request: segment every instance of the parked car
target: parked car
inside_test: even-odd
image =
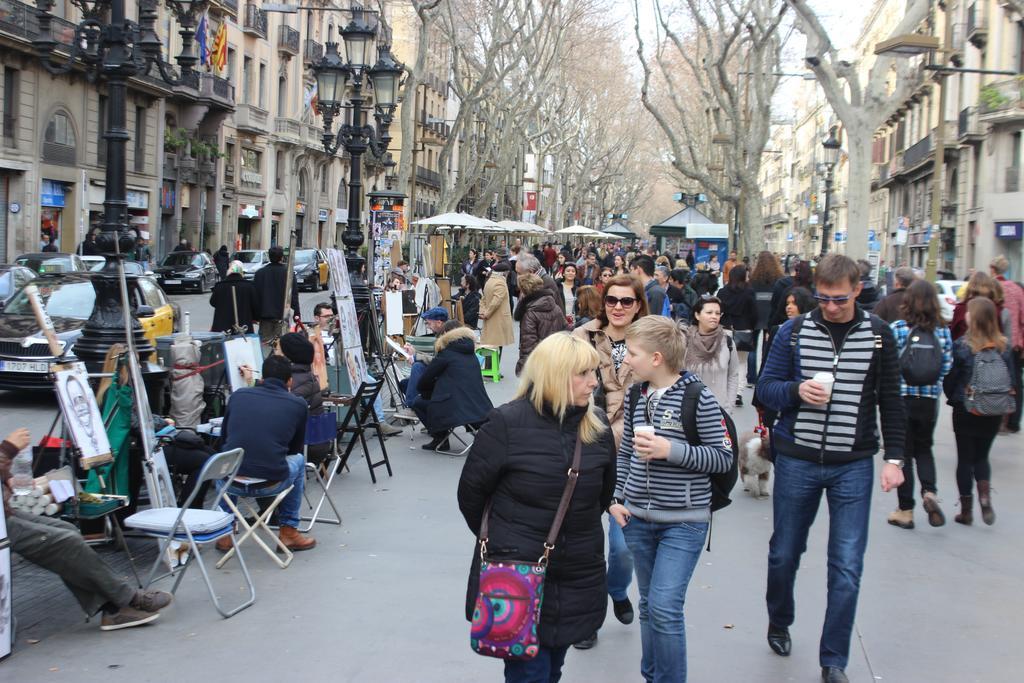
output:
[[[327,288],[329,280],[329,267],[327,261],[326,253],[317,249],[297,249],[294,256],[293,270],[300,289],[307,289],[312,292]]]
[[[248,280],[254,279],[255,273],[260,269],[269,263],[269,256],[267,250],[241,250],[232,254],[231,260],[236,260],[241,262],[244,270],[244,278]]]
[[[959,288],[965,284],[963,280],[946,279],[936,281],[937,294],[942,316],[947,323],[952,320],[954,309],[959,300],[957,294]]]
[[[184,291],[192,290],[200,293],[204,293],[211,289],[218,279],[218,272],[210,256],[204,252],[189,252],[181,251],[171,253],[165,256],[162,262],[153,271],[160,286],[166,291],[177,289]]]
[[[35,272],[23,266],[2,264],[0,267],[0,309],[1,311],[12,296],[23,286],[36,277]]]
[[[91,255],[86,255],[81,257],[85,262],[90,272],[99,272],[104,267],[106,260],[103,256]],[[125,272],[129,275],[145,275],[147,273],[139,262],[125,260],[124,264]],[[151,270],[148,274],[152,274]]]
[[[79,255],[66,253],[53,252],[49,253],[30,253],[19,256],[13,261],[17,265],[24,266],[38,273],[84,272],[88,271],[88,267]]]
[[[14,295],[0,314],[0,389],[53,389],[49,376],[49,365],[59,360],[52,353],[37,323],[29,300],[22,286]],[[83,327],[93,311],[95,296],[91,273],[43,274],[34,281],[39,290],[44,309],[52,320],[59,342],[65,351],[62,360],[75,360],[74,345],[81,335]],[[133,289],[138,317],[146,338],[155,346],[157,337],[172,334],[177,324],[178,312],[151,276],[142,276],[136,279],[137,287]]]

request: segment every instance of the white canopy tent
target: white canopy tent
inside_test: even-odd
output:
[[[540,226],[530,223],[520,221],[508,220],[498,221],[498,225],[506,229],[512,233],[535,234],[549,234],[548,230]]]
[[[496,230],[501,231],[499,224],[484,218],[480,218],[461,212],[451,212],[414,221],[412,225],[418,225],[459,228],[487,230]]]

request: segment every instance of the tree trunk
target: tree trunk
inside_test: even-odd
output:
[[[756,256],[765,246],[761,194],[760,189],[755,185],[755,187],[746,189],[742,201],[742,209],[740,239],[740,244],[734,246],[741,257],[745,255],[750,256],[752,263],[756,260]]]
[[[846,127],[849,161],[849,170],[847,184],[847,217],[846,254],[855,259],[866,258],[868,251],[868,240],[867,227],[869,221],[873,132],[865,126]]]

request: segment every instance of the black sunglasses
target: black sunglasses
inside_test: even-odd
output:
[[[620,304],[621,304],[623,308],[629,308],[637,303],[637,299],[633,297],[623,297],[621,298],[609,295],[604,296],[605,305],[613,308]]]

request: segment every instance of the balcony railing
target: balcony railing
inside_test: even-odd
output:
[[[268,112],[249,104],[242,104],[237,106],[235,117],[235,124],[236,128],[253,132],[265,134],[269,132],[268,123]]]
[[[288,26],[283,25],[279,26],[278,37],[278,51],[282,54],[293,55],[298,55],[300,44],[300,35],[297,30]]]
[[[302,135],[302,127],[298,120],[285,117],[276,117],[275,122],[275,134],[291,138],[295,141],[301,140]]]
[[[416,170],[416,181],[422,184],[437,188],[441,188],[441,178],[440,173],[417,165]]]
[[[267,17],[265,12],[254,4],[248,3],[245,8],[243,27],[244,33],[264,38],[266,37],[267,27]]]
[[[1005,168],[1005,191],[1007,193],[1020,191],[1020,168],[1017,166],[1010,166]]]
[[[924,138],[905,150],[903,160],[906,168],[911,168],[925,160],[932,151],[932,137],[929,135]]]
[[[226,79],[212,74],[204,73],[200,73],[200,82],[199,93],[201,97],[208,98],[229,108],[233,108],[235,103],[235,87]]]
[[[35,7],[17,0],[0,0],[0,31],[28,40],[39,38],[39,28]],[[67,20],[54,16],[51,21],[51,36],[57,43],[67,46],[72,44],[75,32],[75,25]]]
[[[303,55],[304,61],[308,63],[314,63],[318,62],[322,59],[324,50],[323,46],[319,42],[309,39],[304,40]]]
[[[986,84],[981,90],[979,94],[980,105],[979,114],[987,119],[993,118],[992,114],[998,114],[1000,119],[1008,116],[1017,116],[1024,115],[1024,98],[1022,98],[1023,83],[1015,77]]]
[[[973,106],[962,109],[958,116],[958,139],[962,141],[970,138],[985,135],[979,121],[979,112],[978,108]]]

